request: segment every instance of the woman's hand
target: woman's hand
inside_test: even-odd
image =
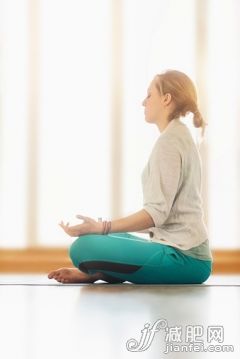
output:
[[[91,234],[95,233],[98,234],[102,233],[102,225],[101,221],[99,222],[98,222],[93,219],[92,218],[80,215],[76,215],[76,218],[81,219],[83,219],[83,223],[73,226],[69,226],[69,222],[65,225],[62,220],[59,224],[68,235],[72,237],[77,237],[86,234]]]

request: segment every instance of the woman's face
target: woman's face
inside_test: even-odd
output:
[[[168,94],[164,95],[160,95],[160,94],[155,85],[155,77],[150,84],[148,89],[146,98],[143,100],[142,104],[145,108],[145,118],[147,122],[154,123],[160,122],[162,118],[165,118],[165,114],[167,110],[167,106],[171,100],[171,96]]]
[[[142,104],[145,108],[144,112],[145,114],[145,118],[147,122],[155,122],[159,117],[161,113],[161,96],[155,86],[155,80],[153,80],[150,84],[148,89],[146,98],[143,100]]]

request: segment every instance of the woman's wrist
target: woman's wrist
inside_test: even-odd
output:
[[[98,223],[97,221],[96,229],[95,233],[100,234],[104,234],[102,235],[110,233],[111,229],[111,221],[105,221],[107,220],[102,221],[102,218],[98,218]]]
[[[98,222],[96,224],[95,228],[93,229],[93,233],[102,234],[114,233],[119,232],[136,232],[147,231],[150,227],[155,227],[155,223],[153,219],[149,213],[144,209],[141,210],[127,217],[122,218],[111,221],[102,221],[102,218],[98,218]],[[106,223],[108,223],[107,227]]]
[[[111,228],[111,221],[104,221],[103,224],[103,229],[102,234],[108,234],[110,232]]]
[[[98,221],[96,225],[96,229],[93,230],[93,233],[96,234],[101,234],[102,232],[102,226],[103,226],[102,222],[102,218],[100,217],[99,219],[98,217]]]

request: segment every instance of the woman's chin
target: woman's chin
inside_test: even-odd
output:
[[[145,121],[149,123],[153,123],[152,122],[146,115],[145,117]]]

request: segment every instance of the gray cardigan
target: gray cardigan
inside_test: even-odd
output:
[[[154,222],[155,226],[145,231],[150,233],[151,241],[173,246],[188,255],[201,259],[212,260],[212,256],[209,247],[207,227],[204,222],[201,194],[201,178],[202,174],[201,161],[199,151],[187,126],[179,119],[174,119],[168,125],[161,134],[157,140],[153,148],[148,161],[142,173],[143,207],[151,216]]]

